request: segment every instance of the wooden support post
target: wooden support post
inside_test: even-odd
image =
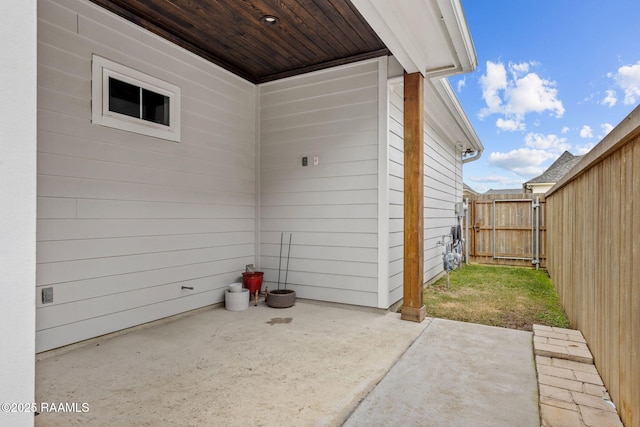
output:
[[[400,317],[404,320],[422,322],[426,316],[426,311],[423,301],[424,238],[424,165],[424,77],[419,73],[405,74],[404,79],[404,290],[403,306]]]

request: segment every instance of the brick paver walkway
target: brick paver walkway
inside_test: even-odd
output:
[[[534,325],[534,348],[540,395],[540,410],[543,427],[623,427],[619,417],[596,368],[591,354],[580,331],[538,325]]]

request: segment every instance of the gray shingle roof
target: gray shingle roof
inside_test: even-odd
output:
[[[491,189],[485,192],[484,194],[519,194],[523,193],[523,189],[521,188],[517,188],[513,189]]]
[[[544,173],[528,181],[527,184],[532,183],[556,183],[568,172],[576,165],[583,156],[575,156],[566,150]]]
[[[475,194],[479,194],[478,192],[473,189],[468,185],[465,183],[463,183],[463,189]]]

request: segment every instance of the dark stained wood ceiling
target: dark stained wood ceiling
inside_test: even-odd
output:
[[[261,83],[342,64],[390,54],[387,48],[349,0],[91,0],[97,4],[157,34],[254,83]],[[271,26],[260,21],[264,16],[275,16],[279,21]]]

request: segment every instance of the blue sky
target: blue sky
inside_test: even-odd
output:
[[[585,154],[640,103],[640,1],[634,0],[461,0],[478,58],[478,67],[474,72],[453,77],[449,79],[465,111],[485,148],[480,160],[464,165],[464,181],[478,192],[501,188],[520,188],[527,180],[539,175],[566,150],[574,154]]]

